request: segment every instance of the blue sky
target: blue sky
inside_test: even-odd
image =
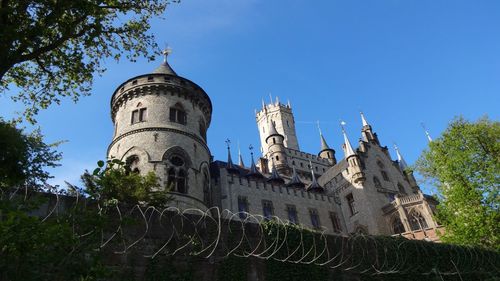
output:
[[[337,151],[337,158],[343,158],[339,120],[345,120],[351,142],[355,143],[360,136],[361,123],[358,111],[363,111],[384,145],[392,147],[396,141],[408,163],[413,163],[427,144],[420,122],[424,122],[433,137],[437,137],[454,117],[460,115],[473,120],[487,114],[491,119],[500,120],[500,1],[382,0],[375,1],[227,0],[184,0],[169,7],[163,19],[154,19],[152,32],[161,46],[167,41],[174,51],[168,60],[176,72],[200,85],[211,97],[214,108],[212,123],[208,132],[208,142],[215,159],[226,159],[225,139],[230,138],[235,145],[239,139],[247,164],[249,160],[248,144],[260,145],[253,111],[261,106],[261,98],[269,101],[269,93],[283,101],[290,100],[295,114],[300,148],[305,151],[317,154],[319,148],[318,131],[314,123],[319,120],[328,143]],[[135,63],[107,61],[107,73],[95,79],[93,94],[75,104],[67,100],[42,112],[38,118],[47,141],[68,140],[59,149],[64,153],[63,166],[52,171],[55,178],[51,183],[60,184],[65,180],[79,184],[79,175],[86,169],[93,169],[97,160],[104,159],[113,131],[110,117],[109,100],[115,88],[128,78],[150,72],[162,61],[160,55],[156,62],[139,61]],[[21,107],[2,97],[0,101],[0,115],[8,117]]]

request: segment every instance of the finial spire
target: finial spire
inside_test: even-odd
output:
[[[242,168],[246,167],[244,165],[244,164],[241,152],[239,140],[238,143],[238,149],[239,163],[238,165]]]
[[[294,167],[293,165],[292,176],[290,182],[286,185],[289,187],[299,188],[303,188],[305,185],[300,179],[296,171],[295,165]]]
[[[323,190],[323,186],[322,188],[317,181],[316,177],[314,173],[313,166],[311,161],[309,161],[310,171],[311,169],[312,180],[311,184],[307,187],[307,190],[315,191],[319,191]]]
[[[330,149],[323,135],[320,127],[320,123],[318,119],[317,124],[317,126],[319,131],[320,137],[321,146],[321,150],[320,151],[328,150]]]
[[[401,169],[401,170],[405,171],[408,167],[408,166],[406,162],[402,156],[401,155],[398,147],[395,142],[394,145],[394,146],[397,156],[398,163]]]
[[[341,121],[340,126],[341,124],[342,132],[344,137],[344,141],[345,149],[344,147],[345,157],[347,158],[353,155],[355,155],[355,153],[351,145],[344,127],[347,124],[343,121]]]
[[[172,54],[172,50],[168,45],[168,43],[165,48],[165,49],[162,50],[163,58],[163,62],[166,63],[167,61],[167,57],[171,52]]]
[[[262,99],[262,108],[263,110],[267,108],[266,107],[263,97]]]
[[[421,123],[422,128],[423,128],[426,135],[429,143],[433,141],[427,129],[426,128],[424,123]]]
[[[254,147],[250,143],[249,148],[251,156],[251,165],[249,173],[248,172],[247,176],[250,177],[262,178],[263,176],[258,170],[255,163],[254,159],[254,155],[253,151]]]
[[[363,113],[364,112],[360,112],[361,117],[362,121],[363,128],[365,126],[369,126],[369,124],[366,119]]]
[[[227,146],[228,153],[227,168],[230,169],[234,169],[234,164],[233,164],[231,155],[230,146],[231,142],[230,139],[227,139],[225,142]]]

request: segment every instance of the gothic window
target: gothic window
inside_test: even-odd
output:
[[[181,193],[187,193],[186,182],[186,175],[184,171],[185,170],[181,170],[183,169],[179,170],[177,177],[177,191]]]
[[[405,195],[407,195],[406,190],[405,192],[404,188],[401,183],[398,183],[397,185],[399,193]]]
[[[351,216],[356,214],[357,212],[354,199],[352,193],[351,193],[347,195],[346,198],[349,208],[351,215]]]
[[[303,163],[301,161],[300,166],[301,167],[303,167]]]
[[[373,180],[374,184],[376,188],[382,188],[382,186],[380,180],[375,176],[374,175]]]
[[[414,231],[419,230],[425,228],[429,227],[428,226],[425,219],[419,212],[415,211],[410,214],[410,225],[412,230]]]
[[[405,231],[405,229],[399,217],[397,217],[393,220],[392,227],[393,233],[396,234],[404,233]]]
[[[382,176],[385,181],[390,181],[390,180],[386,171],[382,170],[381,172]]]
[[[392,193],[388,193],[387,195],[389,199],[389,202],[393,202],[395,199],[395,195]]]
[[[128,157],[125,162],[125,168],[127,173],[131,172],[138,173],[141,171],[138,168],[140,160],[138,156],[136,155],[132,155]]]
[[[279,156],[276,156],[276,161],[279,161]]]
[[[133,124],[146,121],[147,108],[139,108],[141,109],[136,109],[132,111],[131,122],[131,124]]]
[[[239,215],[240,219],[246,219],[249,211],[248,201],[247,197],[242,196],[238,196],[238,207]]]
[[[180,155],[174,155],[169,158],[167,164],[166,162],[168,168],[167,173],[167,186],[171,191],[176,192],[187,194],[188,192],[188,185],[187,181],[188,181],[187,169],[185,161]],[[208,173],[207,174],[206,183],[207,183],[206,189],[208,193]],[[207,201],[209,198],[209,194],[207,193]]]
[[[384,164],[379,160],[377,160],[377,164],[382,170],[384,168]]]
[[[293,205],[287,205],[286,207],[287,209],[288,219],[291,223],[296,224],[298,224],[298,217],[296,207]]]
[[[310,216],[311,220],[311,225],[312,223],[313,228],[318,229],[321,227],[319,218],[318,211],[315,209],[309,209]]]
[[[274,210],[273,206],[272,201],[266,200],[262,200],[263,214],[263,215],[266,220],[270,220],[274,214]]]
[[[169,119],[172,122],[178,123],[184,125],[188,124],[187,123],[187,115],[184,109],[181,104],[177,103],[175,106],[170,108]]]
[[[339,219],[337,213],[333,212],[330,212],[330,217],[332,224],[334,233],[340,233],[342,230]]]
[[[273,144],[276,144],[276,141],[274,137],[271,139],[273,140]]]

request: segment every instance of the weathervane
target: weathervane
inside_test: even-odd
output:
[[[164,62],[166,63],[167,61],[167,57],[171,52],[172,54],[172,50],[166,42],[165,47],[162,51],[162,53],[164,57]]]
[[[230,146],[231,142],[229,138],[228,139],[227,138],[225,142],[227,146],[228,151],[230,148]]]

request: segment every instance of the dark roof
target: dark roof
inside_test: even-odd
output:
[[[157,74],[165,74],[177,76],[176,72],[174,71],[168,63],[168,62],[165,61],[161,63],[159,67],[155,69],[152,73]]]

